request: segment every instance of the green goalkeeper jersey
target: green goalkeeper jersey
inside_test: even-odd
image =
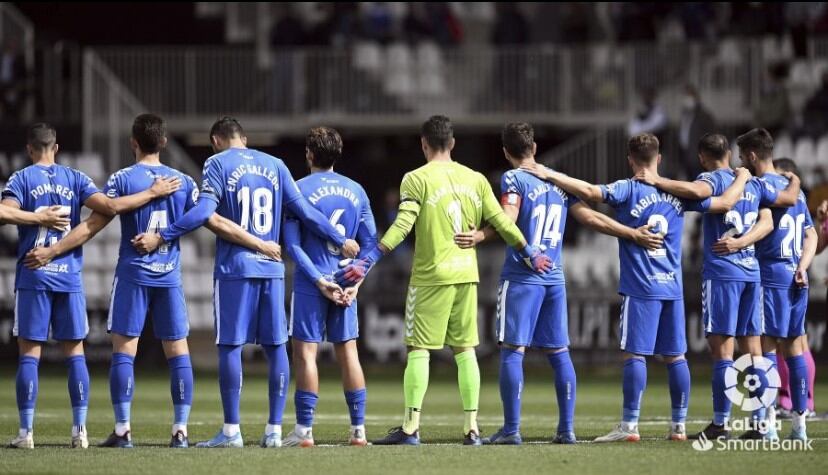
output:
[[[481,174],[453,161],[433,161],[406,174],[400,185],[400,215],[413,213],[416,239],[412,273],[410,286],[430,286],[480,282],[475,249],[461,249],[454,242],[455,233],[481,227],[483,221],[490,222],[509,244],[514,246],[525,240],[520,231],[503,212],[486,178]],[[397,221],[381,241],[387,249],[392,249],[404,239],[408,230],[396,231]]]

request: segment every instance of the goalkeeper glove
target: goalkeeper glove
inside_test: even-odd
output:
[[[538,273],[545,273],[553,269],[553,264],[551,258],[548,256],[538,248],[527,244],[519,253],[524,262],[529,268]]]
[[[341,269],[334,274],[335,282],[343,287],[350,287],[355,285],[364,279],[367,274],[376,263],[383,255],[382,250],[377,246],[360,258],[349,260],[347,259],[340,262]]]

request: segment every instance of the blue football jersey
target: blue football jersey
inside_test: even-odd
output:
[[[803,237],[806,230],[814,226],[804,193],[800,192],[797,202],[793,207],[771,209],[774,227],[772,232],[756,244],[756,255],[759,261],[762,286],[769,287],[788,288],[794,285],[794,274],[801,258]],[[785,189],[789,183],[788,179],[780,175],[768,173],[758,179],[777,190]]]
[[[682,269],[682,248],[681,243],[684,221],[684,212],[690,210],[703,211],[709,208],[710,200],[698,201],[683,200],[642,182],[627,179],[601,186],[604,201],[616,210],[615,220],[634,229],[647,224],[652,232],[662,234],[664,238],[663,248],[650,251],[628,240],[619,239],[620,277],[619,294],[643,299],[660,300],[677,300],[683,298]]]
[[[759,208],[768,206],[775,201],[778,193],[775,187],[754,177],[746,185],[742,197],[732,209],[724,214],[706,213],[703,218],[704,255],[702,276],[706,280],[716,280],[754,282],[760,282],[759,266],[755,254],[754,246],[750,246],[737,252],[722,256],[716,255],[711,248],[720,239],[729,236],[738,237],[749,231],[758,218]],[[697,181],[703,181],[712,187],[714,197],[720,195],[735,181],[735,172],[728,168],[702,173],[697,177]]]
[[[361,223],[369,221],[373,224],[373,217],[367,195],[362,186],[350,179],[334,172],[316,172],[296,182],[300,191],[314,207],[324,214],[340,233],[350,239],[356,239],[358,229]],[[301,247],[316,268],[329,280],[333,281],[333,275],[339,268],[339,262],[343,257],[339,248],[318,236],[300,224],[301,234]],[[297,267],[294,274],[294,288],[296,292],[316,294],[318,291],[316,285]]]
[[[579,200],[553,184],[546,182],[523,170],[515,169],[503,174],[501,180],[501,202],[509,204],[520,204],[518,216],[516,224],[526,238],[529,244],[540,248],[552,261],[554,269],[544,274],[536,273],[527,267],[515,249],[508,247],[501,275],[502,280],[533,284],[550,285],[561,285],[565,283],[561,251],[568,209]]]
[[[150,188],[156,179],[174,176],[181,178],[182,186],[177,192],[164,198],[158,198],[135,210],[120,215],[121,237],[118,262],[115,274],[119,279],[142,285],[154,287],[172,287],[181,285],[180,254],[179,239],[164,244],[155,251],[146,255],[139,254],[131,244],[131,240],[137,235],[143,233],[157,232],[167,227],[195,205],[198,195],[198,189],[192,178],[166,165],[152,166],[139,163],[116,172],[109,179],[103,191],[110,199],[138,193]]]
[[[283,207],[287,204],[303,198],[287,167],[280,159],[253,149],[231,148],[210,157],[205,163],[200,199],[210,199],[218,202],[217,211],[221,216],[233,221],[252,234],[265,241],[279,241]],[[250,278],[284,278],[284,264],[264,255],[217,237],[214,277],[219,280],[228,280]]]
[[[79,225],[81,210],[84,202],[99,190],[88,176],[77,170],[57,164],[51,166],[31,165],[13,174],[2,194],[3,199],[12,199],[18,202],[22,210],[35,212],[43,208],[57,205],[65,207],[69,214],[71,227]],[[36,270],[30,270],[22,264],[27,252],[35,247],[53,245],[70,231],[61,232],[37,226],[18,226],[19,241],[18,245],[15,289],[47,290],[59,292],[79,292],[83,290],[81,273],[83,262],[83,256],[81,247],[58,257],[48,264]]]

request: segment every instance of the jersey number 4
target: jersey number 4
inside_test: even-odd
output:
[[[46,240],[49,229],[45,227],[41,226],[38,229],[38,233],[36,238],[35,247],[42,247],[46,245]],[[50,246],[55,244],[70,232],[71,226],[68,225],[60,237],[56,236],[50,236],[49,243]],[[67,215],[71,213],[71,207],[67,206],[60,206],[59,213]],[[50,208],[50,206],[42,206],[35,209],[35,212],[39,212],[46,209]]]

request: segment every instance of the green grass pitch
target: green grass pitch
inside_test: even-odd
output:
[[[310,449],[262,449],[257,446],[267,418],[266,380],[258,371],[245,377],[242,399],[242,429],[246,444],[244,450],[216,449],[168,450],[171,409],[166,373],[152,373],[139,367],[136,372],[136,395],[132,412],[135,450],[98,449],[70,450],[68,446],[71,419],[64,373],[43,368],[35,427],[35,451],[0,449],[0,473],[118,473],[203,473],[286,473],[290,474],[321,473],[421,473],[501,473],[708,474],[737,474],[828,473],[828,422],[810,421],[809,428],[815,450],[808,452],[696,452],[690,444],[665,441],[669,418],[669,397],[661,365],[650,364],[651,374],[642,409],[642,442],[605,445],[583,442],[571,447],[548,444],[558,418],[553,385],[549,373],[538,370],[527,376],[523,400],[522,434],[528,443],[520,447],[464,447],[460,444],[463,417],[452,366],[432,361],[432,379],[424,404],[420,447],[344,447],[349,420],[336,374],[326,369],[314,429],[317,447]],[[580,440],[588,441],[612,428],[621,413],[620,365],[617,373],[599,377],[580,376],[575,430]],[[400,373],[384,371],[381,377],[368,375],[368,405],[367,430],[369,438],[379,437],[389,428],[400,423],[403,403]],[[195,398],[189,428],[191,443],[211,437],[222,423],[216,375],[197,370]],[[112,429],[112,417],[105,371],[94,371],[88,428],[92,445],[99,443]],[[484,435],[495,431],[502,421],[495,368],[483,368],[480,420]],[[11,440],[17,429],[13,368],[0,369],[0,436]],[[699,430],[710,415],[709,377],[694,375],[688,431]],[[293,426],[292,386],[283,428],[286,434]],[[816,388],[818,410],[821,396],[828,394],[828,383]],[[789,431],[789,423],[784,421],[783,436]]]

